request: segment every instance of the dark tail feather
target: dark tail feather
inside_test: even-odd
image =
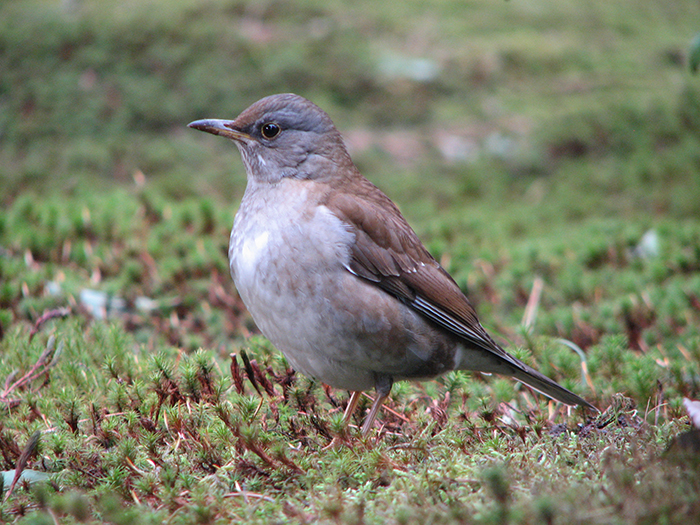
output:
[[[523,363],[519,363],[520,366],[512,369],[511,376],[544,395],[553,399],[572,406],[578,405],[598,412],[598,409],[577,395],[558,384],[544,375]]]

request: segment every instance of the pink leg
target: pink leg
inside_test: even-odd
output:
[[[371,429],[375,419],[383,403],[389,395],[390,393],[393,382],[389,376],[384,376],[378,379],[376,389],[376,396],[370,411],[362,427],[362,433],[363,437],[366,437]]]

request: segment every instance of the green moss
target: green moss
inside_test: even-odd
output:
[[[698,470],[666,448],[688,425],[681,397],[700,397],[700,269],[698,86],[681,61],[698,13],[695,6],[653,3],[546,3],[539,7],[511,2],[442,2],[427,14],[422,3],[247,3],[218,0],[105,4],[90,1],[5,3],[0,9],[0,201],[0,447],[3,470],[12,470],[33,431],[45,431],[27,468],[51,473],[50,484],[18,487],[0,506],[0,521],[12,523],[416,523],[697,523]],[[352,153],[362,171],[397,201],[428,247],[468,293],[484,323],[511,352],[608,411],[596,420],[579,411],[551,410],[543,398],[509,379],[457,372],[427,383],[398,383],[379,418],[383,431],[361,440],[356,429],[372,402],[363,396],[349,430],[341,428],[346,392],[329,391],[288,370],[288,362],[256,330],[229,280],[227,237],[246,179],[233,146],[186,130],[187,121],[205,117],[231,118],[259,96],[295,90],[326,107],[346,137],[361,136]],[[438,77],[424,83],[382,74],[382,61],[406,55],[436,60]],[[85,288],[124,302],[105,319],[92,316],[80,296]],[[520,325],[536,277],[545,283],[531,327]],[[49,349],[48,368],[16,385]],[[449,140],[464,148],[463,157],[446,158],[441,150]],[[256,368],[254,384],[241,359],[244,351]],[[350,445],[324,450],[334,435]],[[588,376],[569,342],[583,350]],[[650,231],[653,246],[641,246]]]

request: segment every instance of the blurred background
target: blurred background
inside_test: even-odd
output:
[[[700,400],[700,76],[691,72],[700,62],[700,3],[696,0],[250,0],[0,0],[0,386],[0,475],[13,480],[26,444],[41,447],[30,469],[50,472],[56,482],[43,491],[20,491],[0,502],[0,523],[84,523],[88,512],[111,523],[699,523],[698,431],[689,432],[693,461],[665,462],[660,459],[674,435],[689,428],[682,397]],[[325,390],[299,375],[293,381],[282,356],[256,330],[229,278],[227,247],[233,217],[245,187],[245,172],[233,143],[186,127],[195,118],[233,118],[264,95],[292,91],[310,99],[331,114],[361,172],[393,198],[429,249],[468,294],[486,328],[512,353],[607,412],[592,424],[581,412],[567,414],[509,379],[453,372],[434,381],[395,384],[379,441],[336,450],[322,448],[345,431],[339,416],[346,393]],[[243,379],[243,350],[273,384],[269,398]]]
[[[238,153],[231,143],[185,127],[199,118],[232,118],[261,97],[280,92],[297,92],[326,109],[342,132],[361,171],[395,200],[433,253],[469,293],[488,325],[512,341],[536,275],[546,282],[536,333],[567,338],[585,349],[619,333],[633,351],[698,336],[700,248],[700,81],[689,68],[692,38],[700,31],[700,3],[693,1],[660,2],[652,0],[371,1],[103,0],[27,0],[0,2],[0,238],[4,282],[0,290],[0,326],[37,318],[44,309],[74,301],[93,311],[89,300],[77,299],[85,287],[117,295],[131,308],[140,296],[159,302],[146,310],[154,319],[131,319],[131,327],[154,347],[163,333],[169,343],[190,349],[220,344],[225,356],[230,339],[255,329],[232,293],[226,258],[228,232],[246,182]],[[655,383],[639,380],[639,398],[649,394]]]
[[[232,146],[186,129],[188,121],[205,117],[232,118],[257,99],[277,92],[294,92],[309,98],[327,110],[345,136],[360,167],[371,178],[400,199],[465,201],[514,183],[512,198],[547,190],[530,183],[557,184],[552,178],[574,178],[567,190],[580,192],[584,200],[594,192],[612,196],[599,211],[698,214],[700,205],[697,193],[700,119],[699,80],[691,77],[685,60],[691,39],[700,29],[700,5],[695,1],[659,2],[651,0],[521,1],[416,1],[392,2],[184,0],[26,0],[0,3],[0,181],[5,205],[24,192],[65,192],[84,185],[96,189],[131,183],[137,170],[173,196],[208,195],[234,204],[244,179]]]
[[[689,429],[682,397],[700,399],[700,77],[690,71],[700,63],[700,5],[697,0],[251,0],[0,0],[0,386],[0,469],[12,479],[25,443],[42,443],[32,469],[51,472],[58,484],[80,491],[66,494],[18,490],[0,503],[0,519],[24,523],[84,522],[88,506],[111,523],[698,523],[698,430],[686,470],[657,460],[677,432]],[[283,358],[256,331],[229,277],[226,243],[245,185],[244,169],[233,143],[186,127],[195,118],[232,118],[264,95],[292,91],[310,99],[331,114],[361,172],[393,198],[429,249],[468,294],[485,326],[510,352],[608,412],[596,423],[583,425],[584,414],[567,415],[509,379],[456,373],[428,382],[395,384],[384,420],[390,430],[375,445],[328,451],[323,447],[342,432],[339,409],[347,394],[322,390],[300,375],[290,387]],[[235,367],[244,350],[275,383],[271,397],[256,393]]]

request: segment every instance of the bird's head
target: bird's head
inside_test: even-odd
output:
[[[279,182],[282,178],[315,179],[333,176],[339,168],[351,162],[342,138],[327,113],[311,102],[295,94],[277,94],[261,99],[245,110],[234,120],[208,119],[194,121],[187,126],[192,128],[232,139],[240,150],[249,179],[259,182]]]

